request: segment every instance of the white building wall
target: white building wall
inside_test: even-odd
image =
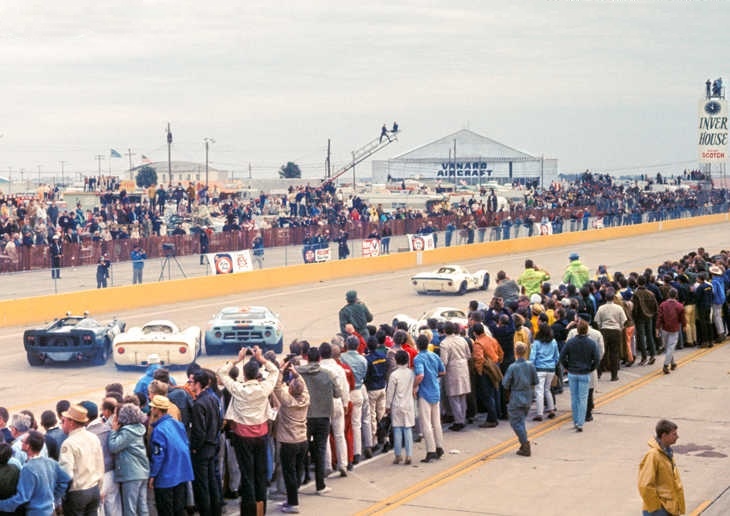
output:
[[[374,183],[382,183],[387,181],[388,176],[399,179],[436,180],[448,181],[456,179],[458,181],[463,180],[468,183],[476,183],[494,180],[507,183],[510,179],[510,164],[506,162],[489,162],[488,158],[479,158],[469,159],[457,159],[456,167],[446,159],[420,160],[372,160],[372,178]],[[558,164],[557,159],[532,160],[512,162],[512,179],[529,178],[539,179],[541,175],[545,186],[558,177]]]

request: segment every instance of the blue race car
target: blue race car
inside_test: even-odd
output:
[[[281,353],[283,349],[283,340],[282,325],[277,315],[264,306],[244,306],[240,307],[225,307],[209,321],[205,333],[205,348],[208,355],[219,354],[223,352],[236,353],[243,347],[249,348],[257,345],[264,351],[272,350],[276,353]]]

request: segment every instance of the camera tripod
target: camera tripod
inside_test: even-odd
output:
[[[167,254],[161,263],[161,269],[158,281],[162,281],[165,275],[165,271],[167,268],[167,279],[170,280],[171,278],[171,260],[174,261],[183,277],[183,278],[187,278],[187,277],[181,264],[176,258],[175,254]]]

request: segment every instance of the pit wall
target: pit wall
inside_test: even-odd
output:
[[[359,258],[258,270],[245,273],[201,277],[67,293],[50,296],[22,298],[14,300],[0,301],[0,327],[18,326],[50,320],[68,311],[76,314],[88,311],[98,314],[112,314],[122,311],[222,296],[335,279],[381,273],[425,265],[439,265],[444,263],[467,261],[489,256],[506,255],[556,247],[574,246],[581,243],[616,239],[679,229],[727,222],[729,217],[727,213],[697,217],[551,235],[439,248],[424,252],[408,252],[370,258]]]

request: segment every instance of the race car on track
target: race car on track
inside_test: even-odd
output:
[[[417,274],[411,278],[411,283],[419,294],[444,293],[452,293],[462,295],[471,290],[487,290],[490,282],[490,276],[488,271],[484,270],[480,270],[474,273],[470,273],[465,267],[458,265],[444,265],[434,272],[426,272]]]
[[[396,314],[393,318],[393,326],[398,321],[406,322],[408,325],[408,330],[414,337],[418,335],[420,328],[427,326],[428,319],[434,319],[438,322],[450,321],[458,324],[462,326],[466,326],[468,321],[468,314],[464,311],[460,309],[451,307],[438,307],[425,312],[417,319],[404,314]]]
[[[208,355],[220,354],[225,352],[236,353],[243,347],[250,348],[257,344],[264,352],[271,350],[277,353],[281,353],[283,349],[283,340],[282,325],[277,315],[264,306],[244,306],[240,307],[225,307],[209,321],[205,334],[205,348]]]
[[[73,362],[90,361],[95,365],[102,365],[106,363],[111,353],[113,341],[116,335],[124,331],[125,323],[116,319],[110,322],[103,324],[88,316],[88,312],[83,315],[72,315],[68,312],[65,317],[56,319],[44,328],[29,329],[24,332],[23,341],[28,361],[31,366],[39,366],[49,362]]]
[[[132,327],[127,332],[116,335],[113,344],[113,354],[114,362],[117,368],[145,367],[149,365],[148,358],[152,353],[160,356],[160,363],[164,368],[185,367],[194,362],[201,352],[201,329],[197,326],[192,326],[182,330],[174,323],[168,320],[153,320],[140,327]]]

